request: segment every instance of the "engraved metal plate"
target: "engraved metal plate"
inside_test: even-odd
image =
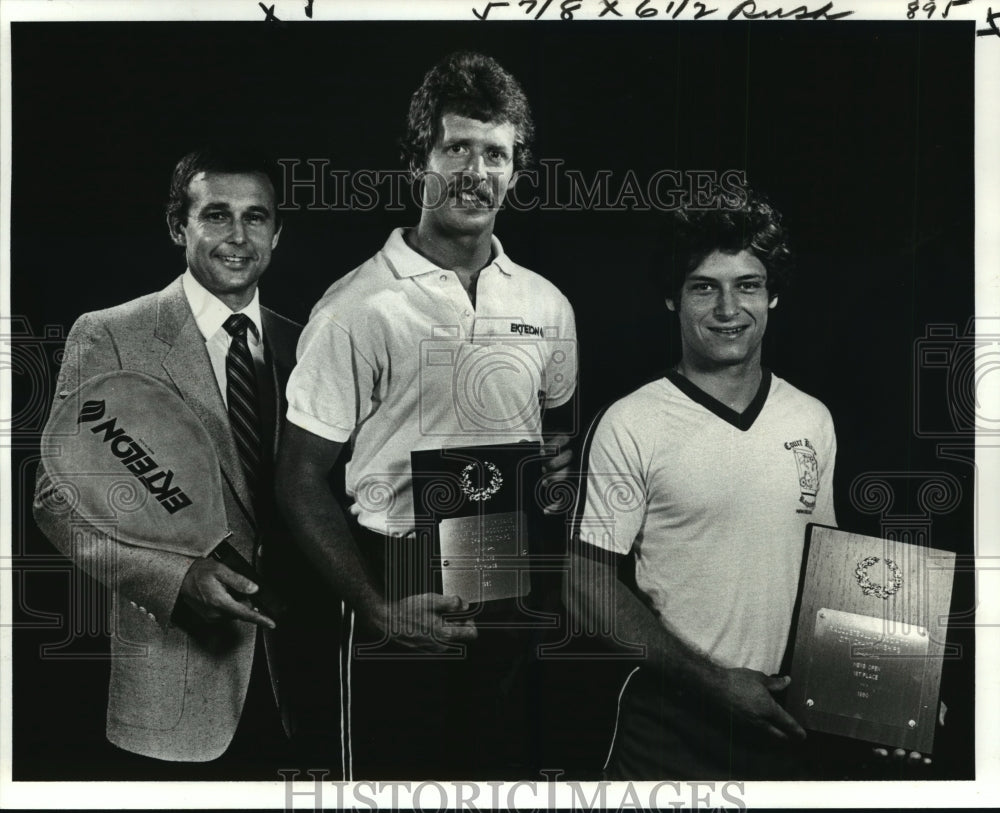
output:
[[[442,587],[444,595],[457,594],[467,601],[475,603],[527,595],[530,587],[527,571],[527,538],[526,519],[522,510],[473,516],[447,518],[439,522]]]
[[[813,711],[902,727],[919,718],[921,703],[923,670],[920,661],[927,659],[928,641],[926,630],[884,618],[822,608],[816,614],[811,658],[804,688],[808,706]]]

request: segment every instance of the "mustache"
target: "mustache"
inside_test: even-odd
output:
[[[446,190],[448,197],[457,197],[463,193],[473,193],[481,202],[492,206],[496,199],[498,182],[495,178],[480,179],[475,175],[456,173],[448,184]]]

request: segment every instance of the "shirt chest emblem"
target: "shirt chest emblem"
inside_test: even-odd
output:
[[[510,322],[510,334],[525,335],[544,337],[544,328],[524,323]]]
[[[812,514],[816,504],[816,498],[820,485],[819,478],[818,461],[814,447],[808,439],[804,438],[785,442],[784,447],[792,453],[795,461],[800,494],[799,501],[803,507],[797,509],[798,513]]]

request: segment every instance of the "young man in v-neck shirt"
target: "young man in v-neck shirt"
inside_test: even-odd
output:
[[[806,732],[777,702],[790,678],[779,675],[796,596],[806,525],[810,522],[835,525],[832,489],[836,443],[831,415],[822,404],[771,373],[761,364],[761,344],[769,315],[787,278],[789,252],[778,212],[749,192],[737,210],[677,212],[665,303],[679,320],[682,354],[676,368],[612,405],[595,419],[584,448],[585,474],[568,595],[570,610],[614,633],[618,642],[645,647],[643,664],[631,673],[621,696],[617,727],[606,770],[609,779],[778,778],[791,775],[795,748]],[[618,579],[620,559],[635,557],[635,592]]]

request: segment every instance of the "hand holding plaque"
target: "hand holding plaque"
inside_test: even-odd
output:
[[[724,670],[724,703],[733,716],[780,739],[804,739],[806,735],[800,724],[779,704],[774,695],[783,692],[789,685],[789,677],[770,676],[758,671],[746,668],[729,668]]]
[[[571,483],[571,474],[569,468],[574,456],[569,435],[557,435],[546,439],[543,447],[553,456],[546,460],[542,468],[542,477],[539,483],[539,493],[546,495],[546,501],[542,508],[543,515],[554,515],[566,510],[571,503],[564,502],[575,497],[575,491]]]
[[[466,612],[470,604],[457,596],[424,593],[410,596],[387,604],[384,632],[396,643],[408,648],[428,652],[448,652],[452,644],[472,642],[478,635],[475,624],[470,618],[454,618],[455,614]]]

